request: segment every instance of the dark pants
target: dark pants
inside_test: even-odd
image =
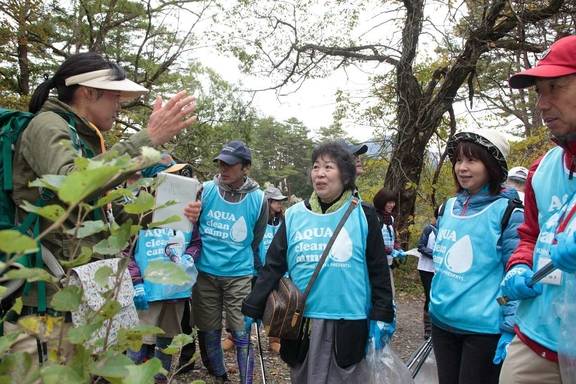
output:
[[[434,276],[434,272],[423,271],[419,270],[420,279],[423,287],[424,288],[425,298],[424,310],[427,314],[429,305],[430,299],[430,292],[432,280]]]
[[[419,270],[420,279],[424,289],[425,297],[425,301],[423,310],[424,338],[429,338],[431,334],[431,324],[430,319],[428,314],[428,310],[430,299],[430,292],[431,284],[434,273],[426,271]]]
[[[494,365],[492,362],[500,335],[484,334],[458,334],[446,331],[436,326],[432,325],[432,338],[435,357],[437,365],[439,384],[498,384],[499,376],[501,365]]]

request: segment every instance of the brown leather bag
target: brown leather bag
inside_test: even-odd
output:
[[[335,229],[331,238],[326,246],[313,274],[308,283],[305,291],[303,294],[294,283],[287,277],[283,277],[279,280],[278,287],[269,294],[263,316],[263,322],[268,336],[294,340],[298,339],[302,324],[305,302],[316,279],[321,269],[338,234],[352,211],[358,205],[358,199],[354,197],[347,210]]]
[[[286,277],[282,277],[278,284],[278,288],[272,291],[268,296],[265,309],[263,316],[263,320],[268,337],[280,337],[288,339],[296,339],[298,336],[303,315],[305,299],[302,293],[290,279]]]

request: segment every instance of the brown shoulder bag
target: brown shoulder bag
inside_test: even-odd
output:
[[[265,310],[263,316],[263,321],[268,337],[277,337],[292,340],[298,339],[302,323],[305,303],[313,285],[327,257],[332,246],[344,224],[354,208],[358,205],[358,199],[354,196],[347,210],[335,229],[333,234],[325,248],[312,276],[307,285],[304,293],[302,293],[289,277],[282,277],[278,283],[278,287],[271,292],[267,298]]]

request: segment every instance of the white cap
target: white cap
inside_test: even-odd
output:
[[[288,197],[283,195],[279,189],[273,186],[269,186],[265,191],[265,197],[266,199],[270,199],[280,201],[286,200]]]
[[[121,91],[121,99],[124,101],[129,101],[147,93],[148,89],[128,79],[120,80],[111,79],[114,72],[112,69],[103,69],[105,70],[100,70],[88,72],[72,76],[65,79],[65,86],[78,85],[82,85],[88,87],[99,89],[115,91]]]
[[[491,156],[495,158],[500,166],[501,170],[501,180],[502,182],[506,180],[508,173],[507,159],[510,148],[508,141],[504,136],[497,131],[492,129],[482,129],[477,131],[465,131],[457,133],[452,138],[447,144],[447,152],[449,157],[453,162],[455,161],[456,149],[459,143],[463,141],[467,141],[475,143],[486,148]]]
[[[511,168],[508,173],[508,178],[513,180],[517,180],[523,182],[525,182],[527,178],[528,174],[528,169],[524,167],[520,166],[516,166],[516,167]]]

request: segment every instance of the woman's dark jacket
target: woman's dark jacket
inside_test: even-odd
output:
[[[366,261],[371,290],[371,309],[368,315],[368,319],[392,322],[394,318],[393,298],[388,265],[384,250],[384,245],[378,219],[374,208],[362,202],[362,208],[366,216],[368,225],[368,232],[366,248]],[[287,242],[285,222],[283,221],[269,248],[266,257],[266,263],[258,277],[252,291],[243,302],[242,313],[255,319],[261,319],[264,311],[266,300],[269,294],[276,286],[279,280],[288,271],[287,256],[288,246]],[[309,210],[310,206],[308,199],[304,203]]]

